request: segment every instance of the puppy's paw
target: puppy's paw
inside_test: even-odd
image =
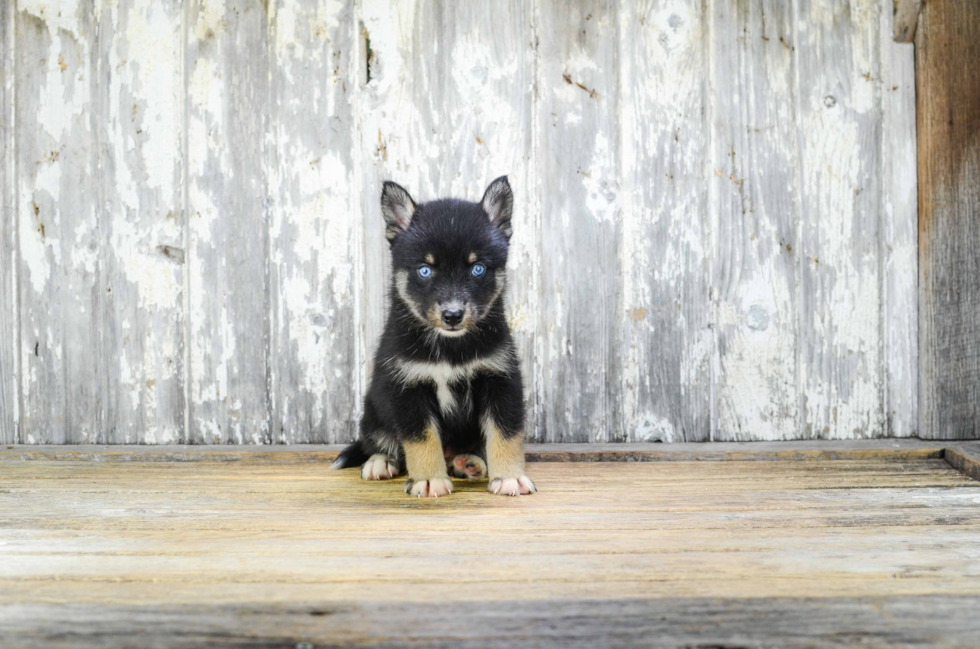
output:
[[[525,475],[522,475],[516,478],[496,478],[490,481],[488,488],[489,491],[495,494],[512,496],[527,495],[537,491],[533,482]]]
[[[482,480],[487,474],[487,466],[484,460],[477,455],[467,454],[462,454],[454,456],[449,463],[450,473],[455,477],[474,481]]]
[[[361,471],[361,477],[365,480],[385,480],[393,478],[398,475],[399,469],[397,462],[385,455],[381,454],[374,454],[363,465]]]
[[[405,493],[412,496],[421,497],[436,497],[448,495],[452,493],[452,484],[449,478],[435,478],[427,480],[414,480],[409,478],[405,485]]]

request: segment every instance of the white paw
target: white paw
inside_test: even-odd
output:
[[[418,497],[436,497],[448,495],[452,493],[452,484],[449,478],[436,478],[428,480],[414,480],[410,478],[406,483],[405,488],[406,494]]]
[[[396,462],[385,455],[381,454],[374,454],[363,465],[361,471],[361,477],[365,480],[386,480],[395,477],[398,473],[398,466]]]
[[[477,455],[467,454],[461,454],[455,456],[450,462],[450,471],[456,477],[474,481],[482,480],[487,474],[487,466],[484,460]]]
[[[503,495],[514,496],[531,494],[537,491],[535,485],[526,475],[522,475],[516,478],[494,478],[489,484],[488,490],[494,494]]]

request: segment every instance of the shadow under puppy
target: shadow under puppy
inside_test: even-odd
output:
[[[406,494],[433,497],[452,493],[449,473],[475,480],[487,475],[491,493],[516,496],[537,491],[525,473],[523,387],[515,345],[505,317],[506,265],[512,228],[513,196],[506,176],[492,181],[479,204],[451,198],[416,204],[406,190],[393,182],[385,182],[381,202],[392,257],[393,275],[386,323],[374,361],[374,370],[360,425],[360,439],[343,450],[333,469],[361,465],[363,479],[389,479],[407,471]]]

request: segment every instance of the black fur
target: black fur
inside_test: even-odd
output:
[[[505,438],[524,432],[523,386],[515,345],[505,317],[506,276],[513,198],[506,176],[492,182],[480,204],[451,198],[416,204],[405,189],[391,182],[385,183],[381,201],[389,239],[393,270],[386,324],[376,352],[371,383],[365,400],[359,440],[344,450],[334,467],[360,466],[372,454],[384,454],[397,461],[404,472],[403,442],[422,440],[428,421],[435,420],[447,455],[469,453],[484,456],[480,417],[489,412]],[[446,412],[440,405],[436,380],[407,380],[404,367],[449,368],[450,375],[460,367],[476,368],[468,376],[445,382],[456,407]],[[449,305],[465,309],[462,327],[453,331],[439,316]],[[482,276],[473,275],[474,259],[486,269]],[[419,267],[429,265],[433,274],[427,278],[419,276]]]

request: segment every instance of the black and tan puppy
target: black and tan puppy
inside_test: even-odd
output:
[[[390,181],[384,184],[381,201],[392,258],[393,274],[386,325],[375,357],[374,370],[360,425],[360,439],[342,452],[333,468],[362,465],[363,479],[390,479],[407,470],[406,494],[438,498],[453,491],[447,468],[457,476],[478,479],[488,476],[490,492],[513,496],[534,493],[536,487],[525,474],[523,443],[524,414],[522,380],[514,343],[505,317],[506,267],[511,231],[513,196],[506,176],[491,182],[479,204],[450,198],[417,205],[405,189]]]

